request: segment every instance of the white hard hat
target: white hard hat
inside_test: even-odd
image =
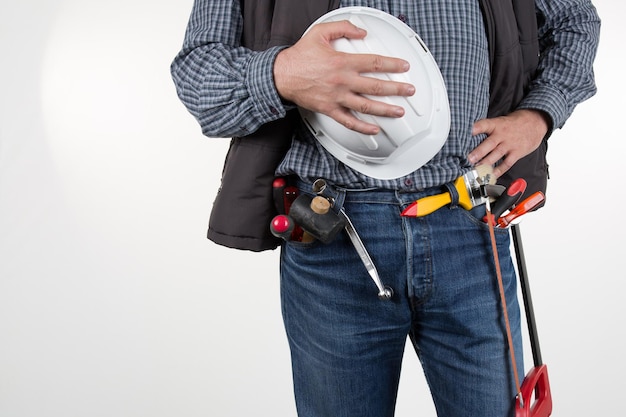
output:
[[[380,133],[374,136],[366,135],[350,130],[327,116],[301,108],[300,113],[310,131],[329,153],[353,169],[371,177],[381,179],[391,179],[404,176],[423,166],[440,150],[448,136],[450,125],[450,112],[447,93],[443,78],[434,59],[420,37],[409,27],[398,19],[380,10],[367,7],[343,7],[327,13],[314,22],[311,26],[319,23],[346,20],[367,31],[365,39],[353,39],[341,38],[333,41],[333,47],[338,51],[350,53],[370,53],[404,59],[410,63],[410,70],[405,73],[378,73],[365,75],[376,78],[410,83],[415,86],[416,92],[412,97],[391,96],[369,98],[404,107],[405,115],[400,118],[380,117],[353,112],[360,119],[380,126]]]

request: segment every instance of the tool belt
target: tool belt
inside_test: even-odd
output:
[[[340,231],[345,231],[373,282],[378,287],[378,297],[382,300],[390,300],[393,296],[393,290],[383,284],[375,266],[364,244],[343,207],[347,190],[337,189],[322,179],[317,180],[311,185],[307,186],[290,184],[285,178],[277,178],[273,184],[273,193],[276,210],[280,213],[271,220],[269,227],[273,235],[286,241],[310,242],[318,240],[325,244],[332,242]],[[503,213],[512,209],[522,196],[526,188],[526,181],[520,178],[514,181],[508,188],[492,183],[489,175],[478,174],[479,170],[471,170],[454,181],[444,186],[447,191],[443,193],[422,197],[408,206],[400,215],[407,217],[425,216],[447,205],[458,206],[468,210],[483,204],[487,205],[487,214],[484,219],[492,228],[498,226],[497,222]],[[491,209],[491,200],[495,203]]]
[[[350,226],[350,221],[343,209],[343,205],[347,190],[334,187],[321,178],[311,185],[298,181],[290,183],[287,178],[275,178],[273,185],[273,194],[276,211],[280,213],[271,220],[269,229],[273,235],[286,241],[301,241],[306,242],[316,240],[326,243],[331,242],[340,231]],[[524,178],[517,178],[507,187],[495,183],[491,178],[491,173],[478,168],[467,172],[453,181],[442,186],[443,192],[422,197],[407,206],[400,214],[404,217],[423,217],[445,206],[458,206],[467,210],[487,203],[494,227],[508,227],[516,219],[543,204],[545,198],[542,192],[536,192],[519,203],[526,191],[527,183]],[[485,216],[485,222],[490,220]]]
[[[373,261],[350,219],[343,208],[346,194],[346,190],[337,189],[332,186],[322,179],[315,180],[311,188],[315,196],[305,192],[293,198],[295,194],[283,179],[278,179],[274,183],[274,194],[277,205],[277,210],[282,212],[273,219],[270,225],[270,229],[274,235],[288,241],[293,240],[298,240],[303,242],[317,240],[327,243],[331,242],[340,231],[344,230],[348,236],[358,255],[372,280],[378,289],[378,298],[382,300],[391,300],[394,293],[390,287],[384,285],[381,280]]]

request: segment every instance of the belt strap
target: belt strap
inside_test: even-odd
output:
[[[521,395],[521,389],[519,375],[516,360],[508,311],[500,265],[494,229],[495,220],[492,215],[489,201],[487,198],[486,207],[486,215],[489,228],[490,237],[496,272],[500,295],[502,310],[503,312],[510,355],[515,382],[517,395],[520,401],[521,407],[523,407],[523,399]]]

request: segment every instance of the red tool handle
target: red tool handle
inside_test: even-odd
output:
[[[509,209],[520,200],[526,189],[527,185],[526,181],[522,178],[518,178],[511,183],[506,189],[504,193],[499,196],[493,204],[491,208],[491,214],[495,223],[505,211]]]
[[[298,189],[294,186],[288,184],[285,178],[281,177],[274,178],[272,186],[273,192],[273,197],[276,209],[279,214],[273,218],[270,224],[270,229],[272,234],[287,241],[291,240],[298,241],[305,239],[305,234],[301,227],[293,221],[289,214],[292,204],[298,196]]]
[[[515,417],[549,417],[552,412],[552,400],[550,387],[546,365],[541,365],[533,368],[526,376],[521,388],[521,394],[524,402],[522,405],[519,395],[516,402],[516,412]]]
[[[509,225],[512,221],[521,216],[531,211],[537,207],[545,200],[545,196],[541,191],[537,191],[515,206],[510,212],[503,216],[497,219],[498,226],[505,227]]]
[[[291,235],[294,230],[295,224],[291,218],[287,215],[283,214],[279,214],[273,218],[270,224],[270,230],[273,235],[277,237],[281,238],[285,240],[291,240]]]

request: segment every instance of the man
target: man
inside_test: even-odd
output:
[[[543,147],[552,130],[561,127],[576,105],[595,93],[592,65],[599,35],[599,18],[589,0],[535,0],[541,56],[532,68],[532,78],[524,82],[523,96],[508,105],[507,113],[494,117],[492,100],[506,84],[492,84],[500,72],[493,66],[485,3],[472,0],[391,0],[369,1],[345,0],[339,6],[373,6],[403,20],[418,33],[433,54],[447,87],[451,116],[450,133],[441,151],[428,163],[405,177],[388,180],[371,178],[339,162],[318,143],[300,122],[289,133],[292,144],[276,170],[276,175],[296,178],[302,192],[310,192],[311,183],[320,177],[341,191],[342,206],[358,231],[384,282],[395,290],[390,303],[373,296],[372,283],[349,239],[341,233],[330,243],[284,242],[281,252],[281,288],[283,315],[291,350],[296,401],[299,417],[342,416],[393,416],[405,340],[409,335],[423,366],[439,416],[511,416],[516,391],[500,307],[487,225],[483,221],[485,206],[466,210],[452,204],[422,218],[402,218],[399,213],[416,199],[442,192],[442,188],[479,163],[495,166],[494,175],[503,176],[516,162]],[[181,53],[176,58],[171,69],[181,99],[198,120],[207,137],[240,137],[252,144],[256,131],[289,117],[297,106],[327,115],[357,133],[376,134],[380,128],[357,118],[352,111],[393,118],[402,117],[406,109],[375,100],[376,96],[412,96],[416,91],[410,83],[384,81],[361,75],[369,73],[402,73],[408,70],[406,60],[375,55],[341,54],[332,48],[331,41],[338,38],[361,39],[368,33],[346,21],[318,24],[298,40],[306,25],[293,40],[273,35],[279,25],[313,20],[339,2],[276,2],[273,15],[254,14],[251,9],[266,2],[196,0]],[[523,369],[519,309],[516,297],[516,278],[510,255],[508,230],[495,230],[518,369]],[[514,20],[495,30],[496,35],[517,30]],[[268,40],[258,29],[257,25],[268,29]]]

